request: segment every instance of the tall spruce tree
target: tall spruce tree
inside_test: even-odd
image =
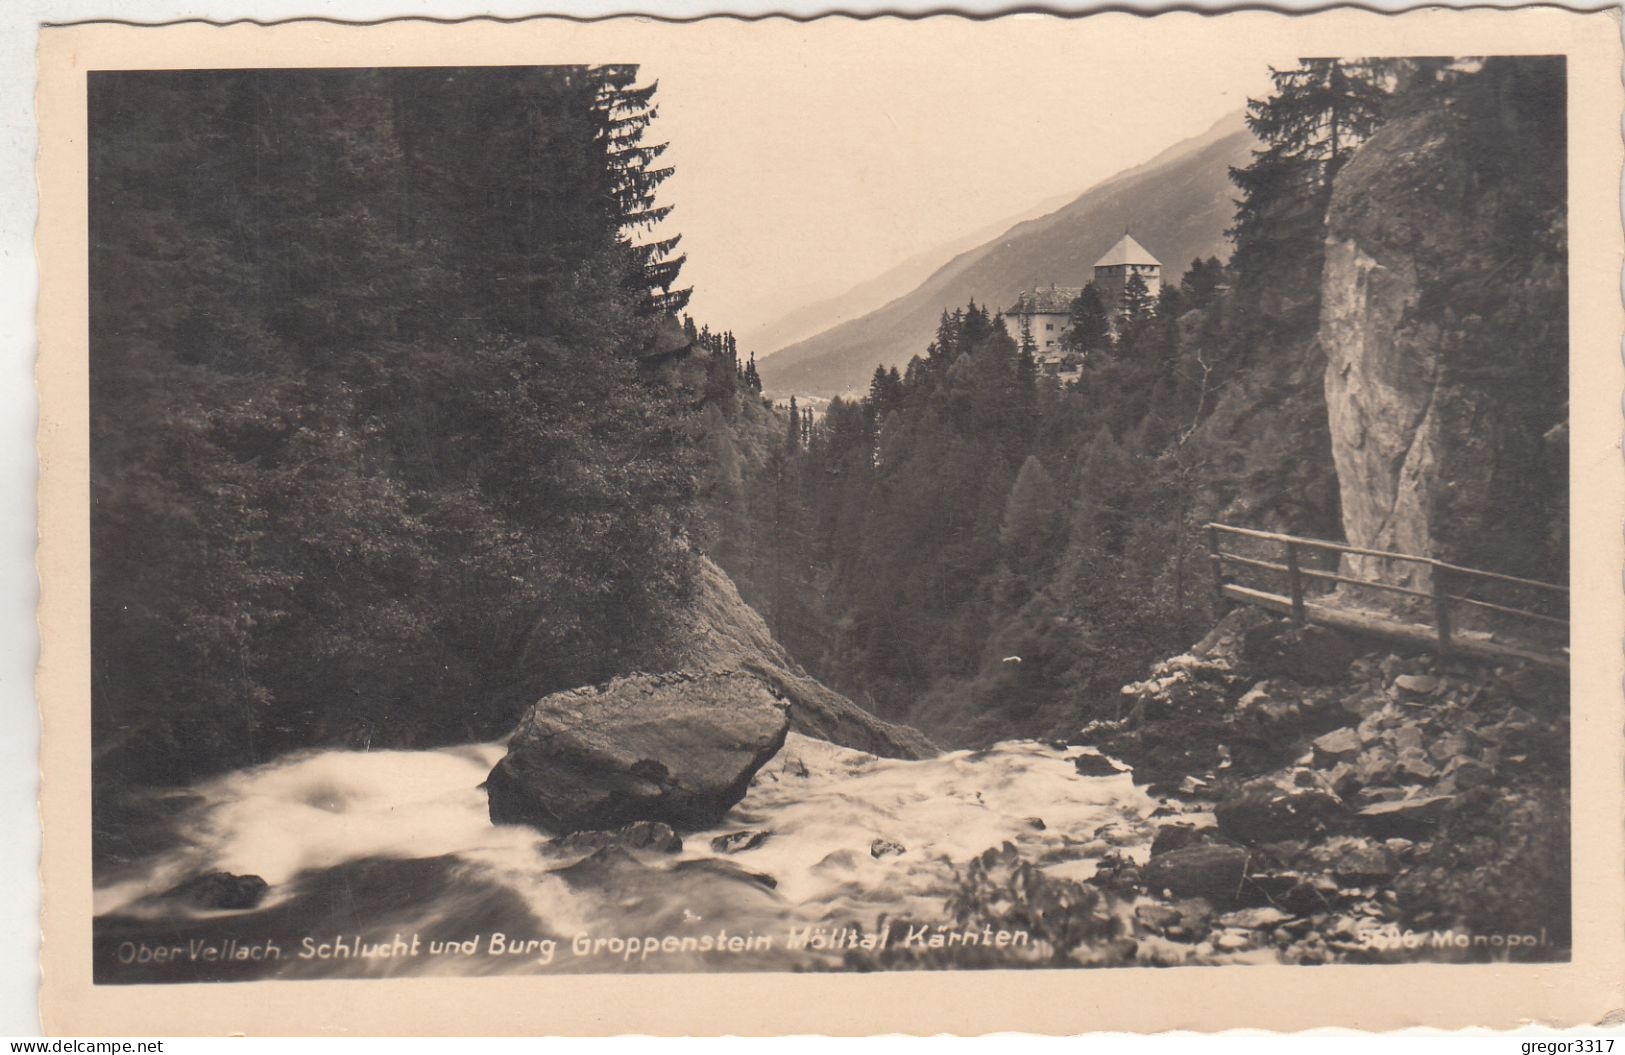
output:
[[[1295,69],[1270,71],[1275,91],[1265,99],[1248,101],[1247,125],[1264,144],[1247,167],[1231,170],[1231,179],[1241,191],[1231,235],[1236,246],[1231,262],[1252,290],[1275,286],[1277,299],[1290,305],[1311,303],[1319,281],[1324,238],[1324,218],[1333,180],[1361,142],[1382,122],[1387,70],[1380,64],[1333,59],[1304,59]]]
[[[1004,508],[1000,529],[1000,542],[1013,566],[1030,570],[1047,561],[1048,551],[1056,529],[1058,510],[1053,481],[1036,455],[1028,455],[1021,466]]]
[[[1156,304],[1143,277],[1137,273],[1130,276],[1125,284],[1120,309],[1119,324],[1120,328],[1131,328],[1144,322],[1155,314]]]
[[[1247,126],[1267,145],[1267,152],[1276,158],[1297,160],[1311,165],[1312,178],[1320,185],[1329,184],[1357,147],[1380,123],[1387,94],[1383,86],[1384,68],[1376,64],[1338,59],[1304,59],[1295,70],[1270,70],[1275,93],[1266,100],[1248,102]]]
[[[654,168],[652,164],[666,152],[668,143],[644,145],[643,138],[659,111],[652,101],[659,85],[637,86],[637,65],[624,64],[595,67],[589,75],[597,85],[596,115],[607,169],[611,176],[609,193],[615,205],[617,226],[623,234],[651,231],[667,218],[673,206],[656,204],[657,189],[675,170],[670,166]],[[673,289],[686,257],[672,255],[682,236],[675,235],[632,246],[640,271],[636,281],[649,296],[648,308],[651,313],[675,314],[687,304],[691,289]]]
[[[1025,313],[1021,315],[1019,349],[1023,354],[1031,356],[1036,355],[1037,349],[1037,344],[1031,329],[1031,317]]]
[[[1097,286],[1090,281],[1070,304],[1068,325],[1062,338],[1065,347],[1081,355],[1086,355],[1106,349],[1110,342],[1110,328],[1107,310],[1102,300]]]
[[[1215,256],[1204,260],[1200,258],[1193,259],[1189,268],[1182,278],[1179,288],[1187,306],[1198,310],[1208,308],[1225,279],[1224,266]]]

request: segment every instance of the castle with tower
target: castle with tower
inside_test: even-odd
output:
[[[1005,311],[1006,324],[1013,339],[1020,343],[1029,334],[1041,368],[1065,381],[1075,380],[1081,372],[1081,362],[1072,362],[1062,338],[1070,324],[1071,305],[1082,291],[1082,287],[1062,287],[1053,284],[1047,288],[1038,287],[1021,293],[1014,305]],[[1152,301],[1159,295],[1162,282],[1160,262],[1125,230],[1124,236],[1093,265],[1093,282],[1107,312],[1108,325],[1114,330],[1124,307],[1125,292],[1133,278],[1139,277]]]
[[[1115,317],[1121,309],[1127,284],[1135,275],[1141,278],[1151,299],[1155,300],[1161,289],[1161,263],[1126,231],[1124,236],[1094,264],[1094,282],[1110,317]]]

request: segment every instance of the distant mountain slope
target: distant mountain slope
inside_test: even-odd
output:
[[[1047,214],[1070,201],[1070,195],[1061,195],[919,253],[837,295],[813,303],[800,305],[783,316],[757,328],[743,331],[738,336],[742,348],[766,355],[812,337],[839,323],[868,313],[911,291],[950,259],[1003,234],[1018,223]]]
[[[964,305],[970,298],[1000,310],[1035,283],[1081,285],[1092,277],[1091,266],[1128,228],[1160,260],[1175,281],[1194,257],[1229,256],[1224,231],[1232,222],[1234,189],[1228,178],[1228,167],[1247,164],[1256,142],[1236,113],[1204,134],[1171,147],[1147,163],[1106,180],[1056,212],[1016,225],[998,238],[955,257],[914,290],[876,310],[792,345],[758,363],[769,394],[805,393],[831,395],[863,389],[877,364],[902,366],[912,355],[924,353],[944,308]]]

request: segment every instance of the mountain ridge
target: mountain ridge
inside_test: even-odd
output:
[[[923,354],[942,311],[973,299],[1001,310],[1023,289],[1044,282],[1080,285],[1088,280],[1093,262],[1128,228],[1162,260],[1166,275],[1175,281],[1193,257],[1229,256],[1225,233],[1233,214],[1228,168],[1248,162],[1256,142],[1238,111],[1220,120],[1203,133],[1172,145],[1147,161],[1105,179],[1053,212],[1017,223],[996,238],[952,257],[914,289],[857,318],[846,320],[758,361],[768,393],[833,396],[863,389],[876,365],[902,367],[912,355]]]
[[[757,351],[759,359],[813,337],[836,325],[880,308],[913,290],[946,262],[997,237],[1021,223],[1052,212],[1075,199],[1074,194],[1053,195],[1027,209],[1013,213],[917,253],[899,263],[836,294],[799,307],[764,324],[738,333],[742,347]]]

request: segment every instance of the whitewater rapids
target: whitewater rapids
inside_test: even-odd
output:
[[[1069,751],[1028,740],[917,761],[888,760],[791,733],[784,749],[757,774],[746,796],[715,830],[683,834],[684,849],[676,854],[565,851],[528,826],[491,824],[481,783],[505,750],[501,743],[416,751],[313,751],[216,778],[172,796],[172,820],[137,859],[101,869],[95,889],[97,979],[112,983],[250,978],[635,970],[779,970],[839,966],[840,952],[790,947],[784,936],[795,928],[873,934],[885,919],[941,920],[957,867],[1007,840],[1052,876],[1084,880],[1110,849],[1144,859],[1154,801],[1127,775],[1080,777]],[[165,893],[186,879],[212,871],[259,875],[271,885],[263,903],[245,912],[201,910]],[[743,831],[771,833],[756,846],[732,854],[712,850],[712,838]],[[626,955],[627,941],[674,938],[653,955]],[[905,851],[871,853],[879,840]]]

